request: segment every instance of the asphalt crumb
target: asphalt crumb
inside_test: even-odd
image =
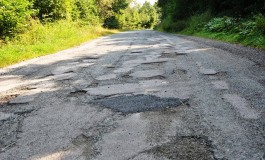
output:
[[[162,98],[150,95],[129,95],[131,96],[121,95],[123,96],[118,96],[104,99],[96,100],[95,103],[101,106],[107,108],[115,110],[113,111],[121,112],[126,114],[131,113],[137,113],[141,112],[150,111],[165,110],[165,109],[177,107],[184,104],[188,100],[183,100],[176,98]]]

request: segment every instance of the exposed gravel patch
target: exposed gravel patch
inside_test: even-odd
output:
[[[230,52],[239,56],[242,57],[249,59],[252,61],[256,62],[259,66],[264,67],[265,67],[265,51],[261,50],[262,49],[257,49],[240,45],[241,44],[233,44],[210,39],[202,38],[192,36],[176,35],[179,37],[189,40],[194,41],[201,44],[206,45],[213,47]]]

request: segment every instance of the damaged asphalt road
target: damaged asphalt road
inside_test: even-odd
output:
[[[89,159],[100,160],[222,160],[265,160],[265,69],[264,52],[235,45],[196,38],[178,36],[146,30],[140,31],[125,32],[101,38],[61,52],[23,62],[0,70],[0,160],[85,160]]]

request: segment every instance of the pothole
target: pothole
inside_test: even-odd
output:
[[[212,69],[201,68],[199,71],[201,74],[208,75],[216,75],[218,72],[216,70]]]
[[[144,78],[141,79],[146,80],[153,80],[157,79],[164,80],[167,78],[164,76],[159,75],[159,76],[150,77]]]
[[[68,96],[70,97],[81,96],[86,94],[87,92],[88,91],[80,90],[75,90],[77,91],[70,92]]]
[[[164,63],[174,60],[173,58],[157,58],[159,59],[149,60],[148,60],[144,62],[141,63],[143,64],[157,64]]]
[[[13,95],[9,95],[1,96],[0,99],[0,106],[3,105],[7,104],[7,103],[13,99],[15,99],[18,95],[19,97],[19,94],[15,94]]]
[[[188,54],[184,53],[172,52],[165,52],[161,54],[160,58],[174,58],[178,56],[185,56]]]
[[[120,77],[125,78],[127,79],[132,77],[131,76],[127,74],[125,74]]]
[[[187,74],[187,70],[181,69],[175,69],[177,70],[173,70],[172,73],[173,74],[183,75]]]
[[[89,159],[97,154],[97,151],[94,146],[95,141],[93,137],[87,137],[86,135],[82,134],[73,139],[72,143],[76,146],[81,147],[83,147],[83,153],[82,153],[85,157]]]
[[[90,84],[89,87],[98,87],[99,85],[99,83],[98,82],[94,82]]]
[[[225,78],[227,76],[227,72],[223,71],[218,72],[215,76],[217,76],[221,78]]]
[[[26,86],[22,87],[21,86],[20,90],[28,91],[32,90],[37,89],[37,87],[33,87]]]
[[[90,60],[93,59],[91,60],[99,59],[101,57],[98,55],[89,55],[91,56],[87,56],[84,60]]]
[[[183,100],[176,98],[162,98],[154,96],[148,95],[132,95],[128,96],[122,95],[123,96],[118,96],[105,99],[97,100],[96,99],[95,103],[103,107],[107,108],[112,109],[115,111],[121,112],[126,114],[131,113],[135,113],[149,111],[153,111],[160,110],[177,107],[187,102],[187,100]]]
[[[58,81],[70,80],[75,77],[76,77],[76,74],[72,72],[68,72],[70,73],[66,73],[53,76],[55,77],[53,78]]]
[[[129,75],[135,78],[149,78],[158,76],[162,76],[165,72],[160,70],[146,70],[142,71],[137,71]]]
[[[135,50],[137,51],[131,51],[132,54],[138,53],[142,53],[142,51]]]
[[[227,72],[223,71],[219,71],[221,72],[218,72],[214,75],[209,75],[209,78],[213,80],[220,80],[226,78],[227,78]]]
[[[189,160],[193,159],[200,160],[215,160],[214,155],[213,148],[210,141],[203,137],[191,136],[185,136],[181,137],[177,137],[171,140],[170,142],[157,147],[155,147],[145,152],[148,154],[154,155],[156,157],[164,157],[168,159],[181,160]]]

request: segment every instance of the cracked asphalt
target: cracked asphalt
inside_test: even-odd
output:
[[[73,48],[50,55],[26,61],[0,70],[0,160],[85,160],[89,159],[98,160],[265,160],[265,52],[241,46],[211,40],[167,34],[149,30],[125,32],[100,38]]]

